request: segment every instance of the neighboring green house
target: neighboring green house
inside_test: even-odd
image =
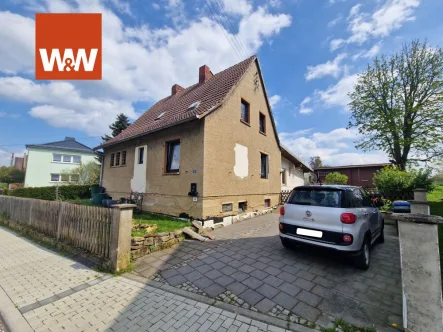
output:
[[[66,137],[65,140],[49,143],[41,144],[25,145],[28,151],[26,161],[26,173],[24,187],[36,187],[56,185],[78,181],[78,176],[65,174],[81,165],[92,161],[97,162],[96,158],[96,153],[90,148],[78,142],[73,137]]]

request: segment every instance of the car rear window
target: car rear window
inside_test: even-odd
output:
[[[289,204],[316,206],[340,208],[342,207],[342,190],[329,189],[301,188],[296,190],[295,188],[288,201]]]

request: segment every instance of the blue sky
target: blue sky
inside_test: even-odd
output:
[[[134,1],[114,0],[5,0],[0,3],[0,126],[0,165],[8,164],[10,153],[24,153],[25,145],[60,140],[67,136],[73,136],[86,145],[96,146],[117,114],[122,112],[134,119],[159,99],[169,94],[171,86],[176,83],[187,87],[198,80],[198,67],[206,63],[215,73],[253,54],[258,54],[282,142],[303,159],[318,155],[329,165],[335,165],[382,162],[388,160],[382,151],[366,152],[355,150],[353,142],[358,138],[356,130],[346,130],[349,117],[347,93],[352,90],[358,75],[374,57],[400,50],[402,44],[415,38],[426,39],[432,45],[443,46],[443,1],[439,0],[280,0],[198,0],[194,1],[176,0]],[[36,12],[103,12],[103,81],[34,81],[34,16]]]

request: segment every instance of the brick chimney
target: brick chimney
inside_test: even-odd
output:
[[[183,90],[185,89],[181,86],[177,84],[174,84],[171,89],[171,95],[174,95]]]
[[[203,83],[207,81],[207,80],[213,76],[211,72],[209,67],[205,65],[204,65],[199,68],[199,83]]]

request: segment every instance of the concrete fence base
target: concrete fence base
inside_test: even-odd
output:
[[[403,320],[405,329],[416,332],[443,331],[443,311],[441,273],[437,223],[443,223],[443,218],[421,214],[392,214],[392,218],[398,221],[398,226],[400,246],[402,279],[403,301]]]

